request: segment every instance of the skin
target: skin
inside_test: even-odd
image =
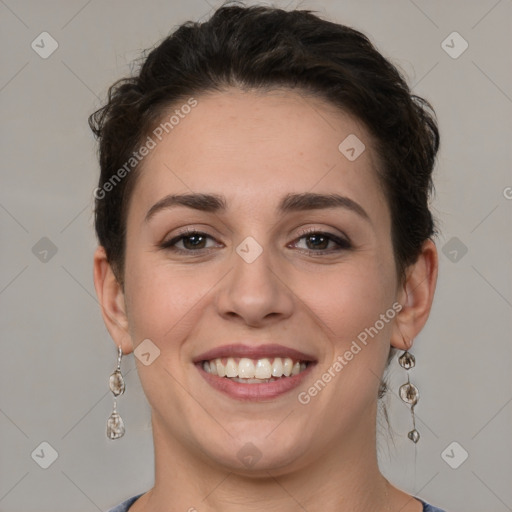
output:
[[[407,269],[406,281],[400,283],[395,269],[389,208],[376,176],[377,161],[368,132],[357,120],[320,100],[291,91],[243,92],[235,89],[196,97],[198,104],[146,157],[128,211],[124,288],[117,282],[101,246],[94,256],[94,281],[106,325],[116,345],[128,355],[147,337],[159,348],[161,355],[146,367],[136,358],[139,376],[151,407],[155,454],[155,486],[131,506],[131,511],[247,511],[338,511],[367,512],[379,510],[422,511],[420,502],[388,483],[378,469],[376,453],[376,417],[377,393],[390,345],[403,350],[409,347],[428,319],[437,279],[437,251],[432,241],[426,240],[416,263]],[[234,342],[253,344],[278,343],[314,355],[318,362],[302,386],[272,400],[246,403],[223,395],[205,382],[191,360],[208,349]],[[297,401],[298,392],[307,390],[357,338],[396,302],[404,307],[306,406]],[[278,214],[276,208],[283,195],[302,192],[337,193],[355,200],[368,214],[368,220],[344,207]],[[213,214],[181,206],[160,211],[147,223],[144,218],[151,206],[168,194],[195,192],[224,194],[228,209]],[[158,247],[161,242],[173,238],[185,226],[210,235],[204,243],[210,252],[195,253],[189,238],[177,245],[190,253],[180,255]],[[301,232],[305,227],[349,238],[353,248],[338,250],[335,241],[320,247]],[[337,148],[350,133],[365,143],[366,150],[352,163]],[[253,263],[245,262],[234,249],[249,235],[264,249]],[[248,469],[236,454],[247,443],[254,443],[262,457]],[[322,249],[331,252],[323,255],[311,254]]]

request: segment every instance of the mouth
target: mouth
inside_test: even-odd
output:
[[[194,362],[204,379],[214,388],[233,398],[245,400],[265,400],[273,398],[290,391],[298,386],[316,363],[315,359],[303,353],[277,345],[269,345],[258,347],[239,345],[232,345],[214,349],[196,358]]]
[[[307,369],[309,362],[280,357],[259,359],[239,358],[229,358],[218,358],[208,361],[202,361],[202,369],[207,373],[232,380],[231,381],[247,384],[255,384],[272,382],[283,377],[296,376]]]

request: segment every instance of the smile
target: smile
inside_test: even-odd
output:
[[[283,357],[263,358],[254,360],[249,358],[218,358],[208,361],[203,361],[202,366],[203,370],[208,373],[214,375],[227,378],[233,381],[248,384],[252,384],[266,382],[272,382],[279,378],[297,375],[306,370],[308,363],[304,361],[294,360],[288,357]]]
[[[256,346],[252,344],[232,344],[217,347],[201,354],[194,358],[193,362],[203,379],[214,389],[231,398],[246,401],[268,401],[276,398],[298,387],[311,372],[316,363],[316,358],[292,348],[281,345],[271,344]]]

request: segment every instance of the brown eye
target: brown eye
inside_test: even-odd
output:
[[[309,249],[319,249],[323,250],[327,249],[330,241],[329,237],[319,234],[313,234],[303,238],[307,240],[306,244]]]
[[[191,250],[204,248],[206,237],[203,236],[199,234],[194,234],[196,235],[191,235],[182,237],[183,244],[186,249],[191,249]]]
[[[295,247],[305,250],[311,253],[322,254],[336,252],[350,249],[352,246],[350,242],[333,234],[319,231],[312,231],[304,234],[299,238],[298,238],[294,244]],[[305,247],[300,247],[298,243],[302,240],[305,240]]]
[[[205,233],[193,231],[183,233],[167,241],[163,242],[160,246],[161,248],[178,252],[196,252],[214,247],[215,245],[206,246],[208,239],[214,240],[212,237]]]

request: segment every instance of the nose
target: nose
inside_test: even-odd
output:
[[[268,326],[290,317],[294,306],[294,296],[283,269],[278,265],[272,262],[270,251],[264,249],[262,253],[252,262],[245,261],[235,250],[233,254],[233,267],[226,277],[217,295],[216,304],[218,313],[227,320],[239,322],[252,327],[259,327]]]

